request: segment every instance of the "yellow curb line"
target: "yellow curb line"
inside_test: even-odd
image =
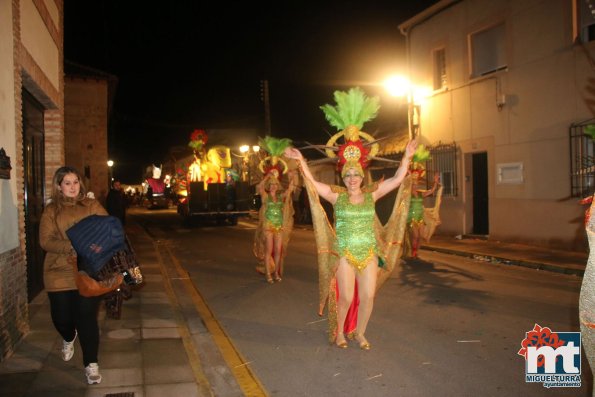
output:
[[[179,302],[175,294],[165,268],[161,254],[157,248],[157,244],[153,242],[159,261],[159,264],[165,289],[169,299],[175,307],[174,313],[180,336],[188,357],[189,362],[192,368],[195,379],[201,395],[205,395],[214,396],[209,382],[204,373],[200,359],[198,355],[188,328],[182,314]]]
[[[169,247],[165,247],[181,279],[192,298],[193,302],[205,325],[210,333],[242,390],[247,397],[268,396],[266,390],[249,367],[250,362],[246,361],[241,355],[225,332],[223,328],[217,320],[200,293],[191,280],[188,273],[184,270],[179,261],[173,254]]]

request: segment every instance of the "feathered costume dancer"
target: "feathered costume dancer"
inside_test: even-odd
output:
[[[260,263],[256,268],[258,272],[266,275],[268,283],[272,283],[271,271],[274,275],[275,281],[280,281],[283,274],[285,256],[294,221],[294,212],[291,194],[294,187],[291,180],[288,187],[282,194],[278,188],[271,190],[270,185],[281,186],[282,175],[288,171],[288,165],[281,157],[286,148],[291,146],[291,141],[285,138],[279,139],[267,136],[258,143],[269,155],[260,162],[259,168],[263,174],[263,179],[259,185],[259,190],[263,199],[259,214],[259,221],[254,240],[253,251]],[[273,243],[267,251],[267,235],[272,234]],[[280,240],[280,252],[275,255],[276,242]],[[276,197],[270,197],[274,193]]]
[[[419,145],[413,157],[409,173],[411,174],[412,180],[412,193],[407,222],[409,231],[411,232],[406,240],[406,256],[417,257],[417,253],[421,238],[428,242],[431,238],[437,226],[441,223],[439,215],[443,186],[439,184],[438,175],[436,174],[434,179],[434,183],[431,189],[427,190],[418,189],[419,184],[425,180],[426,171],[422,162],[425,162],[431,158],[429,152],[423,145]],[[436,193],[435,203],[433,207],[424,207],[424,198]]]
[[[376,286],[377,290],[390,275],[402,252],[402,246],[410,200],[410,178],[405,178],[399,188],[392,212],[387,223],[383,226],[375,214],[372,193],[379,187],[379,183],[360,188],[365,198],[363,205],[349,203],[346,187],[330,186],[333,193],[340,193],[334,206],[337,216],[341,212],[355,221],[361,236],[368,240],[372,234],[372,240],[366,248],[356,241],[358,237],[355,231],[344,230],[338,225],[333,229],[320,202],[319,195],[313,183],[304,177],[310,204],[318,252],[319,276],[319,316],[323,313],[324,307],[328,304],[328,334],[331,344],[336,340],[338,327],[337,306],[339,291],[337,285],[336,274],[341,256],[346,258],[348,263],[359,272],[369,263],[371,255],[379,256]],[[378,98],[367,98],[359,88],[354,88],[346,92],[335,91],[334,96],[337,103],[336,107],[327,104],[321,107],[328,121],[340,130],[326,143],[325,152],[332,159],[338,160],[338,167],[344,177],[345,171],[355,169],[363,177],[363,171],[371,160],[377,159],[378,144],[372,136],[360,130],[365,122],[374,118],[379,108]],[[353,336],[356,329],[359,299],[356,280],[353,300],[343,327],[343,333],[349,337]],[[359,344],[362,349],[369,349],[369,344],[365,340]],[[357,214],[369,211],[368,218]],[[339,138],[343,138],[343,143],[338,143]],[[342,342],[338,347],[347,347]],[[367,223],[371,220],[371,227]]]
[[[595,373],[595,275],[595,217],[592,216],[595,205],[595,201],[592,196],[581,201],[582,204],[591,204],[585,214],[585,229],[587,234],[589,246],[589,255],[581,286],[579,300],[579,311],[580,329],[582,338],[582,344],[585,350],[586,355],[593,372]],[[595,388],[593,394],[595,397]]]

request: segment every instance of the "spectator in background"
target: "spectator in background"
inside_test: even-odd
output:
[[[125,223],[126,201],[127,200],[121,187],[121,182],[118,180],[114,180],[111,188],[107,196],[106,203],[106,208],[109,214],[116,217],[121,221],[122,225],[126,224]]]
[[[225,189],[226,191],[226,208],[229,212],[235,210],[236,192],[236,183],[239,179],[239,175],[236,170],[232,169],[228,169],[226,173]]]

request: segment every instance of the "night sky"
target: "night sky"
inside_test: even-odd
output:
[[[381,100],[380,116],[364,130],[380,135],[393,131],[404,122],[404,106],[388,96],[379,84],[390,74],[406,72],[404,39],[397,25],[438,1],[434,0],[396,1],[344,1],[310,2],[281,1],[270,4],[263,2],[213,2],[180,0],[164,2],[130,1],[98,1],[64,0],[65,60],[108,72],[119,78],[110,129],[109,156],[117,163],[113,173],[127,183],[139,183],[145,166],[163,161],[169,146],[185,145],[195,128],[256,128],[264,131],[264,108],[260,92],[260,80],[269,80],[272,136],[291,138],[297,142],[307,140],[323,144],[334,130],[325,120],[319,105],[333,103],[333,91],[359,85],[371,96],[378,95]]]

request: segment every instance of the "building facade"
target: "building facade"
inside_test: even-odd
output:
[[[28,331],[28,303],[43,290],[42,271],[43,254],[37,241],[39,221],[45,199],[50,191],[53,172],[64,162],[64,132],[63,28],[63,0],[0,0],[0,109],[0,145],[10,162],[10,169],[0,178],[0,360],[11,354],[15,346]]]
[[[573,128],[589,124],[594,115],[595,91],[590,85],[595,77],[595,44],[592,30],[595,23],[586,1],[568,0],[442,0],[398,26],[406,38],[410,81],[430,88],[431,93],[424,103],[412,106],[421,142],[431,146],[447,143],[456,144],[455,163],[451,170],[434,163],[433,168],[441,172],[446,193],[442,200],[440,233],[454,235],[488,235],[490,239],[513,241],[564,249],[587,250],[583,224],[584,208],[577,202],[586,194],[592,194],[592,168],[574,164],[576,159],[589,160],[588,156],[576,152],[592,150],[592,141],[571,138]]]
[[[107,164],[108,158],[108,125],[114,96],[117,84],[117,78],[105,72],[71,62],[65,61],[65,158],[66,164],[75,167],[83,175],[85,187],[92,193],[103,205],[110,186],[110,170]]]

